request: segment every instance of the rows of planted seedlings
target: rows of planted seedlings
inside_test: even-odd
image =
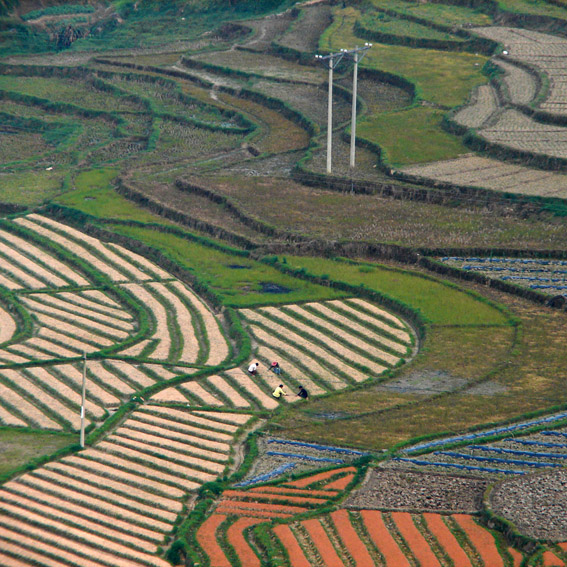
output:
[[[226,470],[235,438],[250,419],[251,415],[192,411],[161,408],[139,408],[117,429],[103,441],[75,455],[64,458],[5,483],[0,491],[0,548],[15,561],[19,559],[32,561],[37,553],[42,554],[55,564],[106,566],[164,566],[168,564],[156,555],[165,537],[173,528],[188,492],[220,476]]]
[[[270,390],[281,382],[292,391],[300,384],[307,387],[314,395],[343,388],[349,385],[379,376],[387,370],[401,363],[402,359],[410,354],[412,339],[409,329],[403,321],[384,310],[367,302],[354,299],[345,301],[339,300],[316,303],[240,310],[257,344],[257,358],[261,363],[258,381]],[[284,372],[279,377],[264,369],[274,360],[278,361]],[[291,399],[297,401],[295,395]]]
[[[488,277],[510,282],[521,286],[543,291],[549,294],[560,293],[567,288],[567,261],[563,260],[525,258],[468,257],[443,257],[441,261],[465,271],[479,273]]]

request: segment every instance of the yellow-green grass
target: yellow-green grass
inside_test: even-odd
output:
[[[360,22],[365,29],[391,35],[410,38],[429,39],[464,42],[464,38],[445,32],[439,31],[433,28],[405,19],[397,17],[377,11],[369,11],[362,16]]]
[[[393,10],[399,13],[410,15],[428,20],[437,24],[448,26],[471,24],[477,26],[489,25],[492,21],[491,17],[479,9],[475,9],[464,6],[460,6],[452,4],[448,5],[439,3],[421,3],[407,2],[400,0],[371,0],[372,4],[379,8]]]
[[[140,240],[165,254],[197,277],[202,282],[208,285],[222,300],[224,304],[239,307],[260,304],[291,303],[300,301],[319,300],[344,297],[345,293],[323,286],[318,285],[283,274],[271,266],[259,262],[202,245],[172,234],[162,233],[148,229],[128,226],[110,225],[115,232]],[[262,292],[263,284],[274,284],[290,291],[286,293],[270,293]]]
[[[0,428],[0,477],[9,472],[27,464],[30,460],[38,458],[44,455],[49,455],[60,449],[78,442],[78,435],[52,434],[44,432],[36,432],[20,431],[16,429]]]
[[[480,296],[473,294],[441,280],[423,276],[419,273],[385,267],[378,264],[359,264],[320,258],[286,256],[287,265],[294,268],[304,268],[308,272],[319,276],[327,274],[332,280],[346,282],[352,285],[361,285],[399,300],[419,312],[428,321],[437,325],[505,325],[511,323],[508,315],[499,307],[486,301]]]
[[[357,137],[368,140],[382,147],[384,161],[394,166],[399,167],[415,163],[425,163],[454,158],[470,152],[460,139],[448,133],[441,128],[441,123],[444,112],[436,109],[421,106],[399,111],[371,116],[361,121],[357,128]]]
[[[141,222],[154,223],[169,225],[173,224],[158,216],[153,214],[129,201],[114,191],[111,184],[119,173],[118,169],[110,168],[100,168],[80,172],[73,181],[74,189],[56,198],[54,202],[101,218],[123,220],[133,220]]]
[[[99,90],[93,87],[77,78],[71,79],[52,77],[34,76],[30,77],[6,75],[0,75],[0,89],[5,89],[11,91],[46,99],[55,102],[70,103],[83,108],[102,110],[110,112],[133,111],[143,111],[145,107],[122,96],[118,96],[108,92]]]
[[[10,173],[0,172],[0,201],[4,203],[16,204],[28,206],[35,206],[40,205],[59,194],[62,190],[63,183],[68,174],[68,168],[55,165],[53,170],[49,171],[46,170],[47,165],[41,165],[34,168],[30,168],[26,171],[21,171]]]
[[[392,46],[375,43],[362,62],[360,66],[378,69],[402,76],[416,84],[419,96],[428,101],[448,107],[453,107],[462,104],[476,86],[486,83],[488,79],[480,72],[488,57],[470,53],[441,51],[428,49],[417,49],[401,46]],[[342,48],[352,48],[365,40],[355,36],[353,30],[354,22],[361,17],[360,11],[351,7],[334,9],[334,23],[321,35],[320,46],[323,50],[336,51]]]
[[[563,8],[556,6],[551,2],[540,0],[497,0],[497,4],[500,10],[523,14],[529,14],[553,17],[560,19],[567,19],[567,7]]]

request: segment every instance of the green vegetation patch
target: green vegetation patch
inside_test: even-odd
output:
[[[320,258],[302,257],[285,257],[289,266],[295,268],[304,268],[307,272],[320,276],[327,273],[333,280],[345,281],[352,285],[363,285],[368,288],[390,296],[419,311],[430,322],[440,325],[503,325],[509,321],[508,317],[499,309],[481,298],[440,280],[403,270],[390,268],[376,264],[359,264]]]
[[[560,19],[567,19],[567,9],[557,6],[552,2],[541,0],[496,0],[499,10],[520,14],[527,14],[552,17]]]
[[[376,115],[363,120],[357,127],[357,136],[379,145],[384,151],[384,157],[387,162],[397,167],[418,163],[426,163],[446,159],[451,159],[470,152],[460,139],[442,130],[441,123],[444,112],[433,108],[423,107],[414,107],[409,109],[395,112]]]
[[[46,165],[37,165],[37,167],[24,172],[16,172],[12,173],[0,172],[0,182],[1,190],[0,201],[4,203],[16,204],[30,206],[39,205],[54,197],[61,192],[64,181],[68,174],[67,167],[63,168],[56,166],[51,170],[46,170]]]
[[[55,433],[24,431],[8,428],[0,428],[0,476],[5,474],[19,467],[26,465],[30,460],[53,453],[78,441],[78,436],[74,435]]]
[[[362,66],[389,72],[403,77],[416,84],[420,97],[431,102],[450,107],[457,106],[464,103],[472,90],[477,86],[486,83],[487,79],[481,71],[488,58],[483,56],[468,53],[439,51],[428,49],[416,49],[408,47],[375,44],[361,64]],[[353,30],[355,22],[361,15],[359,11],[351,7],[343,9],[336,8],[334,13],[335,21],[320,38],[320,47],[325,50],[336,51],[342,48],[352,48],[361,42],[360,38],[356,37]]]
[[[118,174],[118,170],[113,168],[99,168],[81,172],[74,179],[74,185],[75,189],[57,198],[54,202],[100,218],[126,220],[132,220],[143,222],[159,223],[165,225],[173,225],[160,217],[142,209],[115,192],[112,187],[112,183]]]
[[[383,12],[375,11],[370,11],[361,16],[360,23],[365,29],[391,35],[423,39],[430,39],[452,41],[464,41],[464,39],[449,33],[439,31],[430,27],[406,19],[398,18]]]
[[[207,247],[172,234],[162,233],[149,229],[128,226],[110,225],[115,232],[140,240],[162,252],[190,272],[194,273],[198,280],[206,285],[221,298],[224,304],[236,307],[304,301],[311,301],[343,297],[345,293],[326,287],[317,285],[283,274],[271,266],[240,256],[231,255],[230,253]]]
[[[44,16],[54,16],[74,14],[86,14],[95,12],[95,7],[91,5],[68,4],[58,5],[51,6],[41,9],[33,10],[21,16],[24,21],[27,21],[37,19]]]
[[[405,2],[401,0],[371,0],[372,4],[379,8],[393,10],[401,14],[408,15],[428,20],[438,25],[447,26],[459,26],[468,25],[481,26],[488,25],[492,22],[492,18],[488,14],[484,13],[480,7],[475,9],[467,6],[462,6],[454,4]]]

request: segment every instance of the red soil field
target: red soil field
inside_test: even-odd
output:
[[[354,474],[349,474],[326,485],[326,488],[340,490],[344,490],[352,480],[354,478]]]
[[[291,486],[295,487],[304,488],[312,484],[325,480],[342,473],[349,472],[356,472],[356,469],[353,467],[346,467],[348,468],[336,469],[317,474],[304,478],[294,481],[286,483],[287,486]]]
[[[243,533],[244,530],[248,527],[259,523],[259,519],[249,518],[240,518],[229,527],[227,531],[227,537],[228,541],[234,548],[239,558],[242,565],[248,567],[262,567],[259,559],[245,539]]]
[[[237,510],[240,509],[261,510],[273,512],[278,512],[296,514],[307,512],[308,508],[287,506],[283,505],[267,504],[255,502],[246,502],[230,500],[223,500],[218,504],[227,507],[233,507]]]
[[[560,559],[551,551],[547,551],[543,553],[543,567],[565,567],[565,563]]]
[[[201,526],[197,532],[196,537],[199,544],[207,554],[210,560],[211,567],[231,567],[231,564],[216,539],[216,532],[221,523],[226,519],[226,515],[212,514]]]
[[[412,514],[405,512],[394,512],[392,517],[400,533],[408,545],[420,565],[424,567],[441,567],[439,562],[428,543],[419,531],[413,521]]]
[[[278,486],[265,486],[263,487],[256,487],[249,490],[246,492],[257,492],[279,494],[287,494],[300,496],[306,493],[306,491],[301,489],[296,489]],[[309,497],[313,497],[320,496],[326,498],[334,496],[338,492],[329,490],[308,490]]]
[[[276,525],[272,530],[279,539],[285,548],[289,557],[291,567],[311,567],[310,563],[305,556],[305,555],[289,526],[284,524]]]
[[[302,504],[303,503],[325,504],[325,500],[304,496],[278,495],[269,493],[255,492],[253,496],[264,500],[285,500],[286,502]],[[234,490],[227,490],[223,492],[223,496],[228,497],[242,498],[243,497],[250,497],[251,495],[246,492]]]
[[[374,562],[367,549],[352,525],[348,511],[344,509],[340,509],[330,514],[335,525],[340,538],[343,542],[352,558],[354,559],[355,565],[362,567],[373,565]]]
[[[373,542],[380,552],[384,557],[386,563],[386,567],[411,567],[406,557],[388,530],[383,521],[382,515],[379,511],[369,510],[363,510],[360,512],[364,524]]]
[[[476,524],[471,515],[456,514],[452,516],[463,530],[481,557],[483,562],[491,567],[504,567],[504,563],[502,558],[499,553],[495,543],[494,538],[488,531]]]
[[[314,519],[302,521],[302,524],[307,531],[309,535],[316,547],[322,559],[323,564],[326,567],[344,567],[344,564],[338,555],[322,525],[319,520]]]
[[[453,534],[445,524],[440,514],[430,513],[424,513],[423,516],[430,531],[436,538],[441,546],[449,556],[455,565],[462,567],[472,567],[468,557]]]

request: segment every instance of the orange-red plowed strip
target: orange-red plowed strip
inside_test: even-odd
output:
[[[240,509],[236,509],[232,507],[227,507],[220,505],[216,508],[215,512],[219,514],[223,514],[227,515],[231,514],[235,515],[251,517],[271,519],[272,518],[286,518],[294,516],[292,514],[271,512],[267,511],[252,510]]]
[[[560,559],[551,551],[545,551],[543,554],[543,567],[565,567],[565,563]]]
[[[305,556],[305,555],[289,526],[285,524],[281,524],[274,527],[273,531],[282,543],[287,552],[290,561],[291,567],[311,567],[310,563]]]
[[[228,541],[234,548],[240,560],[241,564],[246,567],[262,567],[259,559],[243,536],[243,532],[247,527],[259,523],[259,519],[249,518],[240,518],[227,529],[227,537]]]
[[[467,536],[481,557],[483,562],[491,567],[504,567],[503,560],[499,553],[492,535],[486,530],[474,522],[472,516],[463,514],[455,514],[453,517],[465,532]]]
[[[199,544],[209,557],[210,561],[211,567],[231,567],[231,564],[216,539],[216,532],[219,526],[227,517],[219,514],[213,514],[203,523],[197,532],[196,537]]]
[[[352,472],[356,472],[356,469],[353,467],[345,467],[347,468],[336,469],[317,474],[304,478],[294,481],[286,483],[287,486],[291,486],[296,487],[303,488],[310,485],[330,478],[336,475],[341,473]]]
[[[299,514],[307,511],[309,509],[301,507],[280,505],[266,503],[250,502],[227,500],[223,500],[218,504],[224,507],[232,507],[236,509],[243,509],[260,510],[295,514]]]
[[[563,551],[567,551],[567,542],[562,542],[557,544]]]
[[[350,555],[354,560],[356,565],[361,567],[372,566],[374,562],[368,550],[352,525],[347,510],[340,509],[330,514],[336,528],[339,536],[346,547]]]
[[[409,546],[411,551],[415,556],[419,564],[425,567],[441,567],[439,562],[428,543],[419,531],[413,521],[411,514],[406,512],[394,512],[392,518],[400,533]]]
[[[326,488],[340,490],[344,490],[352,480],[354,478],[354,474],[349,474],[326,485]]]
[[[247,492],[257,492],[279,494],[289,494],[299,496],[307,494],[311,497],[322,496],[320,497],[329,498],[336,495],[338,491],[324,490],[307,490],[290,488],[279,486],[264,486],[262,487],[257,487],[249,489]]]
[[[430,513],[424,513],[423,516],[426,522],[428,528],[438,541],[441,546],[449,556],[455,565],[459,567],[472,567],[468,557],[453,534],[444,522],[440,514]]]
[[[286,500],[286,502],[295,503],[307,503],[324,504],[326,501],[318,498],[312,498],[305,496],[278,495],[269,493],[255,492],[252,496],[264,499]],[[245,492],[234,490],[226,490],[222,493],[224,497],[237,498],[241,498],[250,497],[251,495]]]
[[[513,560],[513,567],[521,567],[521,564],[523,560],[523,554],[511,547],[508,547],[508,551],[511,556]]]
[[[319,520],[315,519],[310,519],[302,522],[302,524],[307,531],[321,557],[323,565],[326,567],[344,567],[344,563],[339,557],[337,553]]]
[[[379,511],[371,510],[362,510],[360,513],[364,524],[373,542],[385,559],[386,567],[411,567],[409,562],[388,530],[383,521],[382,515]]]

